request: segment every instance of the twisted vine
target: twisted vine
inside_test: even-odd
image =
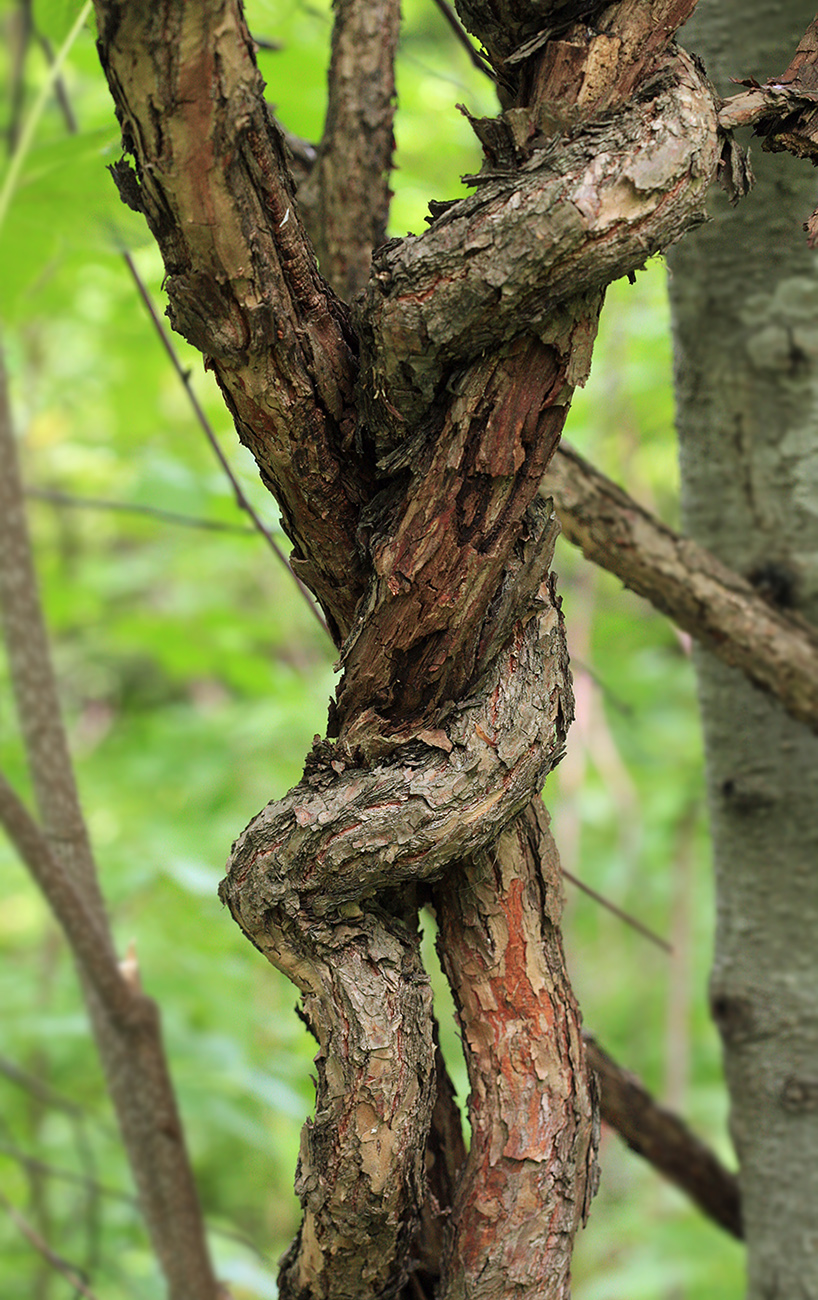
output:
[[[508,981],[524,992],[534,1034],[553,1026],[553,1053],[536,1054],[522,1094],[560,1119],[503,1142],[485,1125],[456,1201],[458,1267],[449,1268],[446,1295],[460,1295],[482,1276],[491,1234],[479,1232],[486,1186],[516,1235],[506,1274],[528,1291],[549,1275],[548,1296],[566,1296],[570,1241],[593,1179],[592,1100],[584,1079],[581,1041],[559,944],[556,859],[532,802],[562,750],[572,708],[562,621],[549,570],[557,529],[551,505],[538,500],[539,484],[559,439],[575,384],[585,382],[605,286],[698,221],[719,154],[713,93],[691,60],[668,45],[696,0],[637,0],[589,5],[468,1],[462,10],[497,71],[505,112],[493,122],[473,122],[487,155],[475,194],[435,212],[429,231],[380,249],[365,293],[349,311],[320,275],[299,211],[282,135],[270,118],[239,0],[161,0],[149,6],[97,0],[101,53],[136,174],[123,161],[116,172],[128,200],[144,211],[165,259],[172,322],[204,353],[264,480],[280,502],[300,575],[317,594],[341,648],[342,675],[327,739],[314,746],[300,784],[253,819],[234,846],[220,894],[251,941],[299,987],[318,1046],[316,1114],[304,1131],[297,1181],[305,1217],[281,1275],[281,1296],[306,1300],[389,1297],[401,1291],[425,1193],[425,1144],[435,1098],[430,993],[416,935],[419,892],[431,886],[439,912],[463,936],[449,951],[477,1098],[509,1126],[516,1089],[475,1087],[476,1076],[502,1059],[507,1041],[501,1015],[492,1056],[464,973],[490,1002]],[[344,199],[330,193],[339,168],[321,170],[322,208]],[[532,1222],[555,1185],[547,1234]],[[534,1183],[511,1173],[515,1161],[538,1166]]]

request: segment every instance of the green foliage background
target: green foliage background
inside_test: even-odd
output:
[[[202,531],[128,513],[31,501],[31,526],[82,795],[119,944],[135,942],[144,983],[162,1005],[167,1042],[219,1269],[240,1300],[275,1296],[273,1264],[298,1224],[292,1181],[301,1124],[312,1104],[310,1041],[294,1012],[295,991],[248,946],[217,902],[216,889],[229,843],[261,805],[294,783],[314,733],[322,731],[333,675],[331,648],[267,549],[247,526],[171,372],[120,254],[129,247],[159,301],[162,269],[140,220],[121,206],[105,167],[118,156],[118,132],[87,24],[70,52],[63,76],[80,130],[71,136],[56,96],[48,95],[0,233],[0,315],[28,486],[158,508],[212,520],[235,531]],[[676,1107],[731,1161],[716,1040],[705,1009],[712,918],[699,731],[688,645],[665,621],[562,543],[557,557],[576,675],[578,714],[567,757],[546,790],[566,868],[674,943],[672,959],[567,883],[566,944],[586,1023],[610,1051]],[[160,1295],[65,945],[34,889],[4,840],[0,844],[0,1184],[6,1196],[106,1300]],[[601,1191],[576,1253],[577,1300],[729,1300],[742,1294],[741,1251],[606,1132]],[[612,287],[590,383],[575,404],[567,435],[594,461],[672,524],[677,518],[677,490],[664,267],[653,262],[635,285]],[[407,0],[400,58],[393,233],[422,229],[427,200],[458,196],[461,174],[479,167],[479,149],[455,103],[491,113],[493,96],[428,0]],[[324,1],[253,0],[247,8],[252,31],[284,46],[258,55],[276,111],[293,131],[313,140],[321,131],[330,16]],[[36,0],[24,63],[19,57],[22,9],[6,0],[0,8],[5,166],[49,73],[44,36],[57,51],[80,10],[75,0]],[[4,1215],[0,1219],[0,1292],[8,1300],[59,1300],[72,1294]],[[278,519],[197,356],[176,342],[247,495],[272,528]],[[28,788],[5,667],[0,660],[0,766],[25,794]],[[437,974],[447,1050],[462,1096],[467,1091],[450,1005]]]

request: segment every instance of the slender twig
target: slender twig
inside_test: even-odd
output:
[[[283,564],[294,580],[311,613],[328,636],[329,629],[309,590],[294,571],[285,554],[248,499],[221,448],[212,426],[199,401],[191,384],[189,371],[183,367],[168,332],[130,253],[125,251],[123,258],[173,368],[184,388],[196,418],[232,487],[237,506],[248,514],[254,526],[263,537],[279,562]],[[52,61],[52,78],[59,105],[69,134],[76,134],[79,128],[63,77]],[[44,51],[50,62],[53,58],[48,41],[41,37]]]
[[[579,889],[608,910],[614,915],[657,946],[669,953],[673,952],[673,946],[640,921],[619,907],[607,898],[586,884],[563,867],[562,875]]]
[[[119,1201],[138,1210],[138,1200],[133,1194],[107,1186],[97,1180],[31,1156],[13,1144],[0,1141],[0,1154],[14,1161],[29,1172],[78,1186],[98,1196]]]
[[[72,951],[85,976],[112,1018],[128,1023],[136,1006],[134,992],[120,971],[108,932],[89,908],[61,862],[54,855],[45,836],[0,771],[0,821],[23,861],[37,882],[64,931]]]
[[[0,227],[2,227],[21,175],[23,165],[32,145],[36,129],[49,98],[55,81],[72,46],[87,19],[91,9],[90,0],[86,0],[55,57],[34,102],[23,123],[0,190]]]
[[[191,383],[190,372],[183,367],[172,341],[130,253],[124,252],[123,257],[166,353],[180,381],[184,387],[196,418],[233,489],[237,506],[247,513],[276,557],[289,570],[314,618],[329,636],[329,630],[309,591],[294,572],[286,556],[246,496],[220,445],[210,422],[199,402]]]
[[[163,523],[195,529],[255,537],[259,534],[256,528],[193,516],[152,506],[103,498],[87,497],[52,489],[30,488],[25,489],[25,495],[32,499],[62,507],[134,514],[154,519]]]
[[[133,991],[119,970],[71,763],[32,558],[2,352],[0,347],[0,593],[9,670],[42,827],[42,831],[6,782],[2,782],[2,820],[47,895],[74,946],[96,1040],[156,1254],[168,1281],[171,1300],[182,1300],[194,1292],[203,1300],[215,1300],[218,1290],[207,1250],[202,1217],[165,1056],[158,1011],[151,1000]]]
[[[78,125],[63,76],[61,74],[56,77],[54,84],[55,95],[69,132],[73,134],[78,132]],[[39,42],[50,66],[54,63],[55,56],[50,40],[43,33],[38,33]]]
[[[473,45],[468,34],[462,26],[455,12],[447,0],[435,0],[436,6],[453,32],[457,40],[467,52],[473,65],[495,83],[497,78],[490,65]]]
[[[61,1111],[75,1119],[83,1119],[85,1116],[81,1106],[69,1099],[62,1096],[47,1083],[19,1067],[16,1063],[0,1055],[0,1074],[10,1082],[27,1092],[43,1106]]]
[[[98,1300],[96,1294],[88,1287],[75,1268],[54,1251],[10,1202],[2,1192],[0,1192],[0,1203],[21,1233],[52,1268],[68,1280],[78,1293],[88,1300]]]

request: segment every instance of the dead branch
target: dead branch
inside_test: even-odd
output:
[[[589,1063],[599,1079],[601,1118],[619,1133],[629,1146],[684,1192],[706,1215],[735,1237],[742,1239],[740,1192],[736,1176],[725,1168],[711,1150],[693,1134],[681,1119],[658,1104],[637,1078],[622,1068],[603,1049],[587,1031],[584,1036]]]
[[[818,732],[818,636],[808,625],[762,598],[746,578],[734,572],[699,545],[674,533],[564,444],[543,479],[543,492],[553,496],[565,537],[581,548],[586,557],[617,575],[627,587],[645,598],[725,662],[741,670],[758,687],[778,699],[791,715]]]
[[[158,1012],[149,998],[135,996],[116,968],[114,949],[66,740],[30,548],[2,352],[0,351],[0,600],[11,679],[43,831],[39,829],[4,781],[0,817],[53,905],[75,950],[93,1029],[153,1245],[168,1282],[171,1300],[187,1300],[192,1290],[204,1300],[217,1300],[218,1290],[207,1249],[202,1218],[162,1044]]]

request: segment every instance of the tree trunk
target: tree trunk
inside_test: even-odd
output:
[[[713,1014],[721,1034],[731,1103],[731,1128],[741,1166],[741,1195],[751,1300],[780,1296],[818,1297],[818,1001],[818,892],[815,875],[818,846],[818,740],[736,672],[702,650],[695,657],[704,729],[717,887],[717,934],[710,993]],[[786,158],[753,150],[758,183],[749,199],[733,210],[718,192],[712,198],[712,220],[673,251],[671,263],[684,514],[687,532],[753,583],[768,600],[818,620],[818,276],[801,227],[814,205],[815,177]],[[740,0],[703,0],[683,39],[702,56],[719,92],[731,93],[730,77],[770,77],[786,69],[794,38],[816,15],[807,0],[747,5]]]
[[[258,814],[235,843],[221,894],[252,943],[299,986],[318,1045],[316,1119],[305,1127],[297,1183],[305,1218],[280,1274],[281,1296],[295,1300],[379,1300],[401,1293],[417,1260],[445,1298],[567,1297],[572,1240],[594,1188],[595,1117],[578,1016],[562,960],[558,863],[538,797],[545,775],[560,757],[572,706],[560,610],[549,568],[557,529],[552,507],[537,491],[561,432],[574,387],[586,379],[604,288],[695,225],[721,149],[712,92],[693,62],[670,42],[696,0],[514,4],[464,0],[460,11],[494,67],[505,112],[474,124],[486,157],[471,193],[455,204],[435,205],[427,232],[370,248],[385,219],[396,5],[383,0],[382,22],[363,22],[372,0],[345,0],[337,6],[329,116],[317,168],[297,200],[283,137],[267,112],[239,0],[165,0],[148,6],[97,0],[100,52],[134,166],[115,168],[124,198],[144,212],[165,260],[171,321],[204,355],[283,515],[300,577],[316,593],[341,652],[342,679],[331,709],[328,739],[315,743],[299,786]],[[437,1078],[428,981],[419,958],[417,907],[429,899],[439,916],[443,960],[457,999],[471,1079],[472,1149],[454,1191],[458,1146],[445,1079]],[[322,221],[320,275],[303,220]],[[357,50],[365,61],[367,86],[349,72]],[[370,277],[351,309],[340,297],[365,279]],[[374,207],[364,222],[359,203],[369,189]],[[432,1205],[426,1185],[453,1199]],[[345,186],[344,150],[355,181]]]

